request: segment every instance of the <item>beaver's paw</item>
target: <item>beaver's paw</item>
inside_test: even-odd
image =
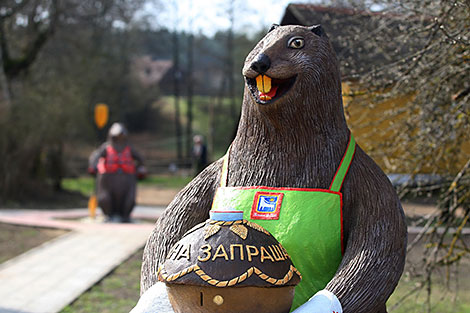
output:
[[[339,301],[335,295],[328,290],[324,289],[316,293],[311,299],[301,306],[292,313],[342,313],[342,307]]]

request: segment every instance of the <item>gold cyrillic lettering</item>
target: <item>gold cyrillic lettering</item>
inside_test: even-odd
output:
[[[279,243],[279,247],[283,254],[285,259],[289,259],[290,258],[287,252],[284,247],[280,244]]]
[[[264,262],[265,259],[268,259],[272,261],[273,262],[275,262],[273,258],[269,253],[264,246],[261,246],[260,250],[261,256],[261,262]]]
[[[204,244],[206,245],[201,246],[200,250],[207,255],[204,257],[198,256],[198,260],[202,262],[204,262],[208,261],[211,257],[211,251],[212,247],[208,244]]]
[[[279,255],[281,259],[281,260],[285,260],[285,257],[282,251],[280,243],[279,245],[275,245],[274,247],[279,254]]]
[[[284,259],[280,253],[276,250],[276,246],[274,245],[268,247],[272,254],[275,260],[276,261],[280,261],[284,260]]]
[[[189,243],[188,245],[184,245],[184,249],[181,249],[176,259],[178,260],[182,258],[186,258],[186,259],[190,260],[190,252],[191,246]]]
[[[242,260],[243,262],[244,258],[243,245],[241,244],[231,244],[230,247],[230,260],[234,260],[235,259],[235,255],[234,251],[235,247],[238,247],[239,249],[240,256],[240,260]]]
[[[176,244],[170,252],[168,257],[166,258],[170,259],[174,259],[175,260],[180,251],[182,247],[182,245],[178,244]]]
[[[215,253],[212,259],[212,261],[219,257],[224,257],[227,262],[229,259],[224,247],[223,246],[221,243],[217,248]]]
[[[252,260],[252,256],[257,256],[259,253],[258,249],[257,248],[257,247],[249,245],[246,245],[247,254],[248,260],[250,263]],[[253,250],[253,252],[249,251],[252,250]]]

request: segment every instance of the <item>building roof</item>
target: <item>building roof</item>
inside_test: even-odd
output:
[[[132,65],[133,72],[136,76],[140,83],[147,87],[150,86],[159,84],[162,79],[168,71],[172,68],[173,64],[172,60],[153,60],[149,55],[137,57],[133,60]]]

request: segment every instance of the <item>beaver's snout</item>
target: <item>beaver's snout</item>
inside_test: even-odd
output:
[[[267,71],[270,67],[271,63],[270,59],[267,55],[262,53],[261,55],[260,53],[252,63],[250,67],[253,70],[260,74],[263,74],[267,72]]]

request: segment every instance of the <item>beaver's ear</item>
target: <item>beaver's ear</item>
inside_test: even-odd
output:
[[[312,31],[312,32],[321,37],[327,37],[327,36],[323,29],[321,25],[317,24],[319,25],[314,25],[308,28]]]
[[[272,25],[268,31],[268,33],[280,26],[279,24],[272,24]]]

